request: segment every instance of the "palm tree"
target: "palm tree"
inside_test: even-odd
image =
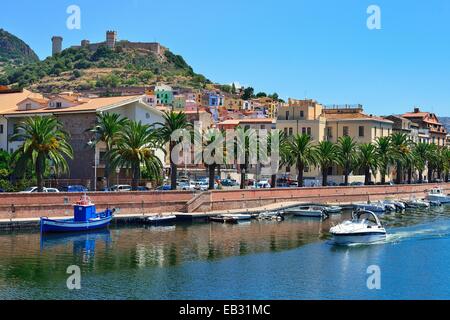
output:
[[[376,154],[378,161],[378,167],[380,172],[381,178],[381,183],[384,185],[386,182],[386,176],[389,175],[389,166],[393,163],[394,159],[394,153],[391,142],[391,137],[380,137],[375,140]]]
[[[160,160],[155,154],[155,149],[161,149],[162,147],[159,139],[158,132],[149,125],[143,124],[140,122],[130,121],[118,135],[114,145],[107,155],[111,162],[112,168],[131,168],[132,172],[132,189],[137,190],[138,184],[141,174],[141,166],[145,166],[148,175],[161,179],[162,164]]]
[[[322,182],[322,186],[328,186],[328,172],[329,168],[338,163],[338,151],[336,145],[330,141],[321,141],[314,149],[313,156],[317,162],[317,166],[321,168],[323,181]]]
[[[106,155],[111,150],[116,140],[118,135],[122,130],[127,123],[128,119],[122,117],[118,114],[112,113],[102,113],[97,115],[97,121],[95,127],[89,130],[91,132],[96,136],[92,142],[95,147],[99,142],[103,142],[106,146]],[[107,186],[109,186],[109,179],[110,169],[109,160],[105,158],[105,170],[104,174],[106,181]]]
[[[449,182],[450,166],[450,147],[447,146],[443,151],[444,168],[445,178],[444,176],[445,182]]]
[[[337,145],[336,145],[338,153],[338,159],[339,165],[343,168],[344,172],[345,179],[345,185],[349,185],[349,176],[353,170],[355,162],[357,150],[357,144],[354,139],[349,136],[344,136],[339,139]]]
[[[306,167],[312,165],[314,162],[314,149],[313,142],[310,135],[306,134],[297,134],[287,139],[285,150],[286,150],[285,155],[286,161],[289,166],[296,166],[297,172],[297,179],[299,188],[304,186],[304,171]]]
[[[224,143],[225,139],[225,133],[217,129],[209,129],[204,131],[201,138],[203,147],[205,154],[196,154],[195,156],[201,157],[204,159],[197,159],[196,163],[203,161],[208,170],[209,182],[208,190],[214,190],[215,186],[215,178],[216,168],[222,164],[224,164],[226,154],[225,153]],[[208,159],[204,158],[208,155]],[[219,154],[215,153],[219,151]]]
[[[271,161],[274,161],[273,157],[276,153],[278,157],[278,163],[275,164],[271,163],[272,167],[272,170],[276,169],[278,171],[283,164],[287,163],[287,157],[288,153],[287,150],[288,144],[288,140],[286,135],[283,131],[279,130],[273,130],[269,132],[268,137],[267,143],[268,149],[268,155],[272,157]],[[277,174],[274,172],[272,172],[271,181],[271,188],[277,188]]]
[[[161,127],[159,130],[159,136],[165,143],[169,143],[170,170],[171,180],[171,189],[176,191],[177,183],[177,164],[173,161],[172,157],[172,153],[174,149],[177,144],[177,141],[172,141],[172,134],[179,130],[186,130],[192,128],[192,124],[188,121],[185,113],[183,112],[166,111],[163,116],[164,120],[164,123],[157,123],[156,125]]]
[[[417,169],[419,178],[419,183],[423,183],[423,173],[427,165],[427,160],[429,157],[430,149],[430,145],[426,143],[422,142],[420,142],[414,145],[412,152],[412,156],[414,160],[415,168]]]
[[[434,144],[429,144],[428,149],[429,147],[428,154],[428,163],[427,167],[428,171],[428,178],[427,176],[428,183],[432,183],[435,171],[438,167],[439,158],[438,153],[438,146]]]
[[[371,143],[367,143],[359,146],[359,150],[357,163],[359,168],[363,170],[365,175],[365,185],[369,185],[371,181],[371,173],[375,174],[377,167],[377,150],[375,145]]]
[[[257,160],[257,146],[258,144],[256,132],[254,129],[238,127],[237,126],[236,131],[237,139],[235,145],[235,153],[237,157],[241,175],[240,182],[240,189],[246,189],[246,175],[249,169],[251,163],[253,159]]]
[[[391,135],[391,144],[394,151],[393,155],[395,160],[396,166],[396,184],[402,184],[403,171],[407,163],[407,159],[411,152],[411,146],[412,142],[406,134],[402,133],[395,133]]]
[[[22,145],[12,154],[12,161],[16,164],[14,169],[16,173],[24,172],[30,162],[33,164],[37,180],[38,193],[43,191],[43,175],[47,164],[47,160],[51,162],[56,174],[67,173],[69,169],[66,158],[73,159],[73,152],[72,148],[68,142],[70,135],[63,130],[63,125],[54,117],[47,117],[37,116],[27,118],[24,122],[20,123],[17,128],[17,133],[13,134],[10,139],[12,141],[23,141]]]

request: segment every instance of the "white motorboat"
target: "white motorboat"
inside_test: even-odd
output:
[[[381,203],[358,203],[354,205],[354,206],[356,210],[361,210],[370,211],[376,213],[385,213],[387,210],[385,205]]]
[[[450,203],[450,196],[445,194],[442,188],[438,187],[434,187],[436,188],[431,189],[427,196],[427,200],[435,202],[438,202],[442,204]]]
[[[407,208],[428,208],[430,207],[430,203],[426,201],[421,200],[414,197],[413,197],[409,200],[405,201],[405,204]]]
[[[275,220],[279,221],[284,220],[283,214],[281,212],[275,211],[268,211],[264,212],[261,212],[256,218],[260,220]]]
[[[394,200],[388,199],[386,200],[384,200],[383,203],[386,204],[393,205],[397,211],[402,211],[406,209],[406,205],[402,202]]]
[[[343,207],[335,206],[326,206],[328,207],[324,207],[324,212],[326,212],[328,214],[337,214],[341,213],[343,209],[341,208]]]
[[[252,215],[250,214],[224,214],[222,215],[217,216],[213,217],[209,217],[210,221],[216,222],[227,223],[238,223],[244,221],[248,221],[252,219]]]
[[[336,244],[341,245],[359,243],[363,244],[376,242],[384,240],[386,237],[386,230],[382,225],[377,215],[373,212],[365,210],[358,210],[352,213],[352,221],[346,221],[330,229],[330,233],[333,235],[333,239]]]
[[[156,224],[171,223],[176,221],[176,216],[174,215],[165,215],[167,216],[161,215],[154,215],[156,216],[151,216],[147,218],[147,222],[151,224]]]
[[[301,207],[293,209],[290,209],[290,213],[291,212],[296,216],[302,217],[327,218],[328,214],[324,211],[324,207],[318,206],[307,206],[305,207]]]

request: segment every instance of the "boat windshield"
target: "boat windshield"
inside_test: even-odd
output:
[[[379,221],[375,214],[371,213],[373,212],[364,211],[360,211],[358,212],[354,212],[353,215],[353,219],[354,221],[365,222],[369,222],[370,224],[377,225],[379,224]]]

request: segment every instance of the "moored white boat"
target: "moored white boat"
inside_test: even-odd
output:
[[[355,209],[358,210],[363,210],[370,211],[376,213],[385,213],[387,210],[385,205],[381,203],[356,203],[358,204],[354,204]]]
[[[422,201],[424,200],[417,199],[414,197],[413,197],[409,200],[405,201],[405,204],[407,208],[428,208],[430,207],[430,203],[427,201]]]
[[[427,196],[427,200],[435,202],[438,202],[442,204],[450,203],[450,196],[445,194],[442,188],[438,187],[434,187],[436,188],[431,189]]]
[[[166,215],[168,216],[160,215],[154,215],[156,216],[151,216],[147,218],[147,223],[154,224],[172,223],[172,222],[176,221],[176,216],[174,215]]]
[[[336,214],[341,213],[343,209],[341,208],[343,207],[337,206],[327,206],[325,207],[324,208],[324,212],[326,212],[328,214]]]
[[[317,206],[304,206],[306,207],[301,207],[293,209],[290,209],[290,213],[291,211],[295,216],[304,217],[308,217],[327,218],[328,214],[325,212],[323,207]]]
[[[386,237],[386,231],[376,214],[373,212],[365,210],[358,210],[352,213],[352,221],[346,221],[338,225],[331,228],[330,232],[333,236],[334,243],[341,245],[360,243],[364,244],[376,242],[384,240]]]

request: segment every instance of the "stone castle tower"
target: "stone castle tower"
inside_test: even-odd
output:
[[[63,38],[59,36],[56,36],[52,37],[52,55],[54,55],[62,52],[62,46]]]
[[[116,43],[117,39],[117,32],[115,31],[107,31],[106,34],[106,43],[107,47],[111,48],[115,48]]]

